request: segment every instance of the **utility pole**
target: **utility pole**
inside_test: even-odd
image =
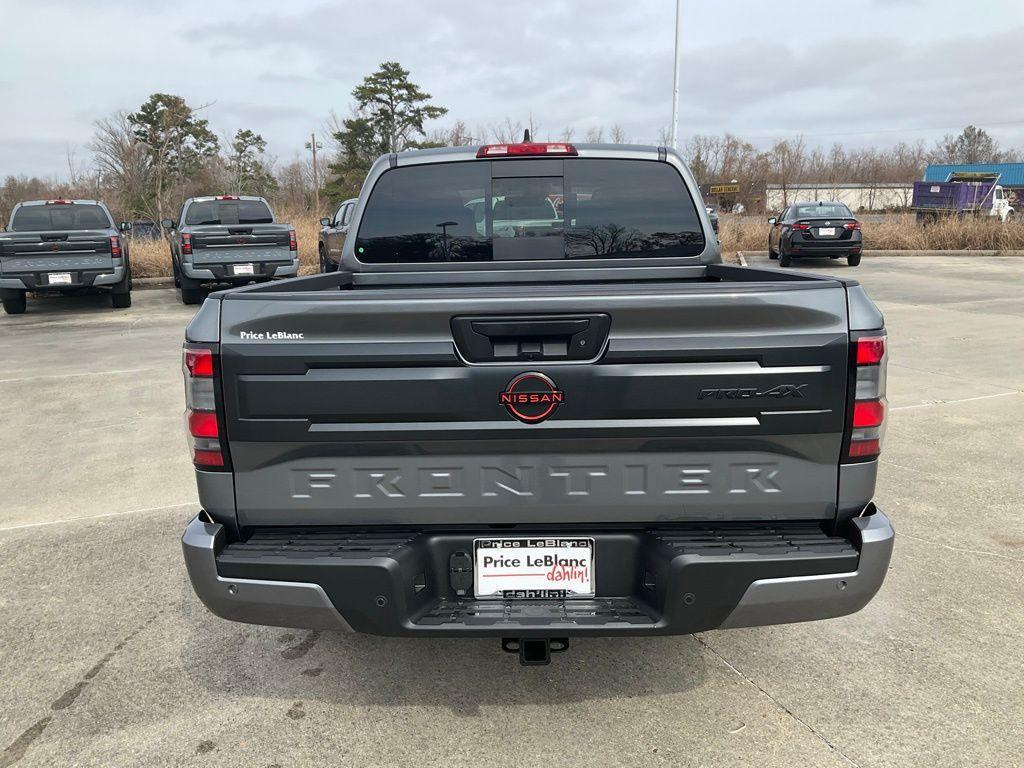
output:
[[[681,60],[681,28],[680,30],[682,0],[676,0],[675,38],[674,45],[674,67],[672,113],[672,118],[670,132],[670,139],[671,147],[678,151],[678,121]]]
[[[318,149],[322,149],[322,144],[318,144],[316,138],[315,133],[311,133],[311,142],[306,142],[305,148],[312,150],[312,164],[314,195],[314,203],[316,215],[320,216],[319,179],[317,153]]]

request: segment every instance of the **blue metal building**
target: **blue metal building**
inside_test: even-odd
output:
[[[1004,187],[1015,188],[1024,188],[1024,163],[988,163],[986,164],[934,164],[927,166],[923,180],[927,182],[943,182],[948,180],[950,174],[956,172],[970,172],[997,173],[1001,175],[999,183]]]

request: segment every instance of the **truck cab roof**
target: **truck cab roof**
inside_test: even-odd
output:
[[[260,196],[242,195],[208,195],[204,196],[196,196],[185,199],[185,203],[194,202],[204,202],[220,200],[233,200],[256,201],[261,201],[266,202],[266,199]]]

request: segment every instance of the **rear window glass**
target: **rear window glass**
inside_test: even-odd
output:
[[[267,204],[262,201],[238,200],[214,200],[195,202],[189,205],[186,211],[184,225],[211,225],[252,224],[273,223],[273,216]]]
[[[820,205],[812,204],[806,205],[796,204],[794,215],[797,218],[848,218],[852,217],[850,210],[843,204],[833,204]]]
[[[555,174],[560,164],[562,175],[554,175],[550,159],[537,166],[539,175],[531,176],[526,160],[493,161],[502,178],[492,178],[492,162],[475,161],[397,168],[385,173],[376,184],[366,204],[355,243],[357,259],[367,263],[385,263],[692,256],[703,252],[705,242],[696,208],[679,173],[668,164],[653,161],[574,159],[554,164]]]
[[[44,231],[48,230],[63,231],[86,229],[105,229],[113,226],[104,209],[95,204],[69,204],[37,205],[22,206],[15,211],[9,227],[10,231]]]

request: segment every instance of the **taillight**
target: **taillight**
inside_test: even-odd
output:
[[[69,205],[73,204],[73,202],[62,199],[55,199],[46,201],[45,205]]]
[[[885,424],[887,405],[885,396],[887,359],[886,336],[878,332],[850,340],[854,348],[851,358],[855,368],[854,399],[850,420],[849,436],[845,454],[847,459],[860,460],[873,459],[879,455]]]
[[[204,348],[185,348],[183,351],[183,360],[187,371],[186,375],[194,377],[214,377],[213,354],[211,350]]]
[[[863,365],[872,365],[879,364],[882,360],[885,354],[885,336],[875,336],[873,337],[864,337],[860,338],[855,341],[856,353],[856,363],[858,366]]]
[[[110,236],[110,252],[112,258],[122,258],[122,250],[119,237],[117,236]]]
[[[806,223],[795,223],[791,225],[791,229],[795,231],[807,231],[810,229],[810,225]]]
[[[289,230],[289,250],[292,252],[296,252],[298,251],[296,234],[295,230]]]
[[[853,422],[854,429],[860,428],[878,427],[884,422],[885,416],[885,403],[881,400],[859,400],[854,403]]]
[[[844,223],[843,228],[846,230],[862,230],[861,222],[857,221],[850,222]]]
[[[229,195],[220,195],[215,197],[216,200],[239,200],[240,198],[239,196]]]
[[[181,233],[181,250],[183,254],[192,254],[192,250],[191,235],[186,233]]]
[[[216,386],[218,369],[216,353],[211,348],[186,346],[183,350],[183,370],[186,394],[186,421],[190,450],[194,464],[198,469],[211,470],[225,469],[227,464],[221,432],[221,420],[217,410]]]
[[[577,156],[578,152],[572,144],[564,143],[551,143],[525,142],[516,144],[497,144],[481,146],[476,154],[477,158],[517,156]]]

